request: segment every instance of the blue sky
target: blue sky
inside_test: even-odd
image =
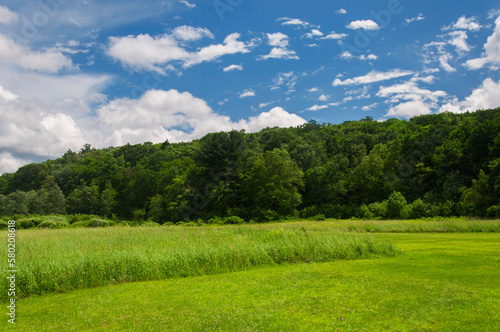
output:
[[[426,1],[396,0],[336,1],[316,0],[312,1],[186,0],[139,1],[46,0],[38,1],[4,0],[0,6],[0,173],[14,171],[22,165],[60,156],[69,149],[77,151],[85,142],[97,147],[116,146],[128,143],[189,141],[210,132],[236,129],[254,132],[269,126],[296,126],[313,119],[319,122],[339,123],[369,116],[381,121],[394,117],[403,118],[446,111],[459,112],[500,106],[500,1]]]

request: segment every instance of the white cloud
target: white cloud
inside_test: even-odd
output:
[[[380,28],[377,23],[371,20],[355,20],[357,21],[353,21],[346,26],[346,28],[354,30],[358,29],[371,30],[376,30],[380,29]]]
[[[276,74],[278,75],[273,79],[273,84],[270,86],[272,91],[273,90],[279,89],[283,86],[287,88],[287,94],[294,92],[295,92],[295,85],[296,85],[298,81],[298,77],[295,75],[293,71],[289,72],[283,73]]]
[[[413,79],[407,82],[387,87],[381,86],[377,95],[378,97],[386,99],[386,103],[396,104],[390,108],[385,116],[388,117],[412,117],[417,115],[428,114],[432,113],[432,109],[437,109],[439,100],[446,97],[447,93],[443,91],[433,91],[422,89],[417,86],[416,80]]]
[[[10,24],[18,21],[19,17],[17,13],[13,12],[6,7],[4,6],[0,6],[0,24],[10,25],[8,24]]]
[[[97,122],[109,133],[108,140],[103,145],[122,145],[128,142],[132,144],[147,141],[155,143],[161,142],[167,139],[172,142],[187,141],[201,137],[210,132],[229,131],[233,129],[238,130],[244,129],[248,132],[255,132],[267,127],[279,126],[283,127],[296,126],[307,122],[297,115],[291,114],[277,106],[268,112],[262,113],[256,117],[251,117],[247,120],[243,119],[237,122],[232,122],[229,117],[217,114],[201,99],[195,97],[186,91],[182,93],[176,90],[163,91],[159,90],[150,90],[139,99],[130,99],[126,98],[114,100],[99,108]]]
[[[307,90],[309,92],[316,92],[320,90],[316,87],[314,87]]]
[[[320,101],[326,102],[330,97],[330,96],[322,94],[318,99]]]
[[[337,14],[347,14],[347,11],[344,9],[342,8],[336,11],[334,12]]]
[[[371,103],[373,104],[363,106],[362,109],[364,111],[369,111],[373,109],[374,107],[378,106],[378,103]]]
[[[211,45],[203,48],[197,52],[190,55],[186,61],[183,67],[189,67],[193,65],[198,64],[203,62],[207,62],[215,60],[225,55],[241,53],[242,54],[250,52],[248,45],[243,42],[237,40],[241,35],[238,33],[232,33],[226,37],[223,44]]]
[[[254,97],[256,94],[254,90],[246,90],[241,93],[240,92],[239,98],[241,98]]]
[[[378,58],[378,56],[373,54],[370,54],[366,56],[365,55],[361,55],[360,54],[359,59],[364,61],[369,60],[377,60]]]
[[[344,51],[340,56],[341,59],[348,60],[356,58],[362,61],[377,60],[378,58],[379,57],[373,54],[365,55],[355,56],[348,51]]]
[[[500,64],[500,15],[495,22],[495,27],[494,31],[492,35],[488,37],[486,44],[484,45],[485,53],[484,57],[475,59],[468,60],[464,65],[469,69],[479,69],[489,63],[496,64]]]
[[[284,21],[280,24],[285,25],[292,25],[301,26],[305,27],[311,25],[307,22],[299,19],[293,18],[283,17],[276,20],[279,21]]]
[[[449,61],[453,60],[453,55],[446,50],[447,42],[433,42],[423,45],[424,55],[424,63],[428,64],[432,62],[438,62],[445,71],[450,72],[454,72],[457,70],[452,66],[450,65]]]
[[[500,106],[500,94],[497,92],[500,91],[500,81],[496,82],[490,78],[488,78],[483,81],[482,85],[473,91],[471,95],[467,97],[462,101],[458,101],[457,97],[452,101],[444,105],[440,108],[439,112],[452,111],[450,112],[460,113],[470,111],[472,112],[481,109],[496,108]]]
[[[192,4],[190,3],[186,0],[181,0],[180,3],[181,3],[187,6],[187,7],[191,9],[196,7],[196,4]]]
[[[488,12],[488,19],[490,19],[497,18],[500,14],[500,9],[493,9]]]
[[[207,28],[195,27],[184,25],[185,26],[180,26],[176,28],[172,31],[172,34],[176,39],[184,41],[194,41],[199,40],[205,37],[212,38],[213,40],[214,36]]]
[[[120,61],[124,64],[134,68],[154,70],[159,72],[164,73],[164,69],[157,66],[163,64],[173,61],[186,60],[189,56],[189,52],[179,46],[176,39],[169,35],[164,35],[153,37],[148,34],[142,34],[137,36],[113,37],[109,37],[109,43],[107,52],[111,57]]]
[[[289,43],[289,37],[285,34],[279,32],[275,33],[267,34],[268,41],[268,45],[273,46],[273,47],[268,55],[260,55],[257,60],[266,60],[271,58],[280,59],[284,59],[289,60],[291,59],[298,60],[299,58],[294,51],[287,48]]]
[[[445,31],[448,30],[464,30],[477,31],[479,30],[483,27],[478,23],[477,22],[475,17],[466,18],[465,14],[464,16],[460,17],[454,24],[447,26],[446,26],[441,29]]]
[[[259,108],[263,108],[268,106],[274,103],[274,101],[270,101],[272,102],[267,102],[259,104]]]
[[[452,67],[449,63],[449,61],[453,59],[453,57],[451,54],[447,53],[446,53],[439,56],[439,62],[441,66],[445,71],[450,72],[456,72],[457,70],[456,68]]]
[[[240,71],[243,70],[243,66],[241,65],[237,65],[233,64],[228,66],[222,69],[224,70],[222,71],[227,72],[236,70]]]
[[[457,48],[457,52],[461,53],[463,52],[467,52],[470,50],[470,46],[468,45],[467,40],[468,36],[466,31],[453,31],[449,33],[449,34],[451,38],[448,42],[449,44],[454,46]]]
[[[0,35],[0,59],[4,62],[16,65],[26,70],[31,70],[50,73],[56,73],[65,68],[70,69],[72,68],[72,60],[61,53],[62,52],[51,50],[47,50],[40,52],[33,51],[26,47],[19,45],[11,39],[1,34]]]
[[[147,34],[135,36],[117,37],[110,37],[107,53],[113,58],[120,61],[124,64],[136,69],[147,69],[156,71],[160,73],[165,74],[166,65],[170,62],[179,61],[186,68],[199,63],[213,61],[225,55],[250,52],[249,47],[250,45],[238,40],[240,34],[234,33],[227,36],[222,44],[218,44],[206,46],[195,52],[189,52],[180,46],[175,38],[171,35],[166,34],[164,35],[153,37]],[[181,33],[185,37],[187,37],[186,31],[194,32],[188,28]],[[206,35],[209,31],[202,32]],[[199,29],[197,33],[202,33]],[[163,64],[164,68],[160,67]]]
[[[14,157],[11,153],[5,152],[0,152],[0,175],[4,173],[11,173],[15,172],[18,168],[28,163],[33,162],[30,160],[25,160],[17,158]]]
[[[323,34],[320,30],[316,29],[312,29],[311,32],[306,34],[307,39],[308,38],[312,38],[319,37],[323,36]]]
[[[5,89],[1,86],[0,87],[0,97],[6,100],[10,101],[14,101],[18,99],[19,97],[20,96],[16,95],[10,91]]]
[[[278,32],[276,33],[267,33],[268,43],[271,47],[272,46],[283,48],[287,47],[289,43],[289,37],[285,34]]]
[[[412,23],[412,22],[416,21],[420,21],[425,19],[425,18],[421,12],[417,17],[412,18],[408,19],[406,19],[406,24]]]
[[[328,105],[314,105],[305,110],[308,111],[317,111],[323,109],[325,109],[329,107]]]
[[[393,107],[391,107],[385,116],[388,117],[402,117],[407,118],[431,113],[431,110],[427,104],[422,101],[418,100],[413,100],[415,101],[411,101],[399,104]]]
[[[351,85],[368,84],[383,81],[406,76],[411,75],[415,72],[412,71],[396,69],[387,72],[379,72],[374,70],[370,72],[366,75],[357,77],[351,79],[347,79],[343,81],[337,78],[333,81],[333,86],[340,86]]]
[[[344,33],[340,34],[339,34],[334,31],[332,31],[332,32],[324,37],[320,38],[323,39],[329,39],[338,40],[346,38],[349,35]]]
[[[12,155],[30,155],[46,157],[55,157],[59,156],[70,148],[75,150],[81,147],[85,142],[84,136],[79,128],[71,116],[65,114],[53,112],[45,106],[35,101],[27,101],[20,98],[12,98],[12,93],[2,88],[2,94],[0,97],[0,151],[7,152]],[[0,172],[5,172],[5,169],[0,169]]]
[[[341,59],[350,59],[354,58],[354,54],[353,56],[349,51],[344,51],[340,56]]]

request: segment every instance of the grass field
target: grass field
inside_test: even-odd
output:
[[[371,234],[374,243],[392,242],[402,253],[389,258],[378,254],[374,259],[339,260],[323,263],[291,264],[257,267],[237,272],[112,285],[78,290],[63,294],[49,294],[17,300],[17,325],[8,329],[27,331],[58,330],[63,331],[130,330],[144,331],[398,331],[500,331],[499,303],[500,297],[500,235],[484,229],[482,233],[443,233],[435,234],[410,232],[408,227],[408,233]],[[362,225],[351,222],[327,222],[307,223],[307,237],[319,241],[346,228]],[[302,227],[303,223],[252,225],[252,231],[274,234],[286,233]],[[167,228],[188,238],[200,230],[189,228]],[[232,236],[239,227],[223,228]],[[395,227],[398,222],[388,222],[386,227]],[[65,233],[55,233],[60,238]],[[0,328],[7,325],[5,319]],[[160,244],[153,241],[152,247]]]
[[[141,227],[49,230],[37,229],[18,232],[16,253],[18,273],[16,277],[17,295],[21,297],[54,292],[61,292],[116,283],[151,280],[238,271],[258,266],[270,266],[288,263],[311,262],[322,262],[344,259],[368,258],[375,255],[394,256],[396,252],[391,244],[385,241],[377,241],[371,234],[351,234],[333,231],[308,233],[306,229],[301,227],[276,227],[269,229],[241,226],[235,227],[191,228],[177,227],[145,228]],[[0,299],[6,299],[9,280],[3,277],[0,281]],[[3,268],[2,275],[7,275],[7,264]]]

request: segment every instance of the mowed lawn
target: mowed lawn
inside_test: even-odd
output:
[[[500,331],[499,305],[500,299],[500,233],[451,233],[429,234],[406,233],[402,234],[374,234],[378,238],[389,239],[404,253],[394,257],[261,267],[238,272],[147,282],[141,282],[78,290],[69,293],[30,297],[17,301],[17,325],[7,327],[7,317],[1,326],[9,330],[36,331],[92,331],[111,330],[144,331]]]

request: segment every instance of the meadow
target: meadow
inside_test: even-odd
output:
[[[123,227],[97,229],[25,230],[19,232],[19,278],[24,280],[22,298],[18,299],[18,323],[13,329],[28,331],[58,330],[71,331],[99,330],[204,331],[497,331],[500,327],[498,313],[500,274],[500,247],[499,222],[479,220],[377,221],[344,221],[330,220],[319,222],[310,221],[221,227],[161,227],[157,228]]]

